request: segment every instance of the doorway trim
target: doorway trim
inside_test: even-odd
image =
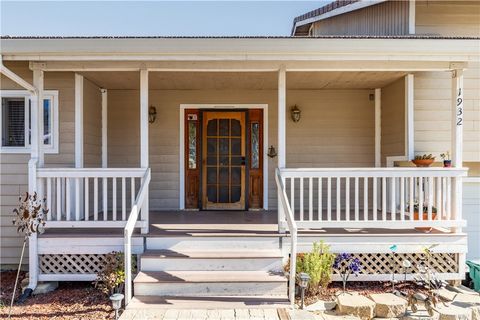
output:
[[[184,158],[185,154],[184,147],[185,149],[184,140],[184,125],[185,109],[227,109],[231,110],[240,109],[263,109],[263,124],[264,128],[263,133],[263,144],[264,160],[268,152],[268,104],[180,104],[180,110],[179,125],[180,135],[179,163],[180,172],[179,177],[180,188],[179,201],[179,210],[185,210],[185,162]],[[264,161],[263,174],[263,209],[268,211],[268,161]]]

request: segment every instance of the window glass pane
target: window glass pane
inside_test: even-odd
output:
[[[47,145],[51,145],[52,139],[52,123],[51,114],[52,116],[51,107],[51,100],[49,99],[44,99],[43,109],[44,125],[44,144]]]
[[[188,153],[189,158],[187,159],[189,159],[188,163],[189,169],[196,169],[197,165],[197,150],[196,146],[197,134],[197,126],[196,121],[189,121],[188,124],[188,135],[189,133],[188,141],[189,155]]]
[[[25,102],[24,98],[2,98],[2,146],[22,147],[25,146]]]
[[[254,169],[258,169],[259,167],[259,151],[260,153],[259,146],[259,123],[252,123],[251,132],[251,168]]]

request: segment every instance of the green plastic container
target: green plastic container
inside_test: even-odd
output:
[[[480,262],[466,261],[466,263],[468,266],[470,270],[469,273],[470,277],[473,281],[474,285],[474,290],[476,291],[480,291]]]

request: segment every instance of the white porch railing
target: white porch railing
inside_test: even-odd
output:
[[[286,192],[285,193],[284,181],[281,176],[279,170],[277,169],[275,174],[275,178],[277,189],[277,196],[280,201],[280,204],[285,214],[286,221],[290,235],[290,239],[291,243],[290,248],[290,260],[289,283],[289,290],[288,294],[290,302],[293,305],[295,301],[296,266],[297,246],[297,227],[288,199]]]
[[[131,211],[135,203],[137,192],[146,171],[140,168],[37,168],[37,188],[46,197],[48,211],[46,228],[65,228],[72,227],[95,228],[124,228],[128,218],[127,213]],[[136,227],[143,227],[149,221],[138,221]]]
[[[279,169],[279,173],[291,212],[299,229],[332,228],[379,228],[400,229],[422,227],[458,228],[465,225],[461,212],[461,178],[467,174],[467,169],[459,168],[351,168],[327,169],[323,168]],[[419,214],[415,209],[415,205],[425,213]]]
[[[132,297],[132,271],[131,266],[132,262],[131,258],[132,252],[131,244],[132,240],[132,235],[137,223],[138,218],[140,213],[145,207],[145,205],[148,201],[147,194],[148,196],[148,188],[151,177],[150,169],[147,169],[145,173],[142,178],[142,183],[138,194],[134,201],[126,224],[124,230],[124,244],[125,278],[125,306],[129,303]]]

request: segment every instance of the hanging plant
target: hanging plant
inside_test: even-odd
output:
[[[22,249],[15,283],[10,306],[9,317],[10,317],[15,295],[21,266],[27,241],[29,237],[35,234],[44,232],[45,228],[45,218],[48,212],[45,199],[39,199],[39,198],[36,192],[32,194],[27,192],[24,197],[19,197],[19,207],[12,210],[15,217],[13,220],[13,224],[17,229],[17,233],[22,234],[24,237]]]

